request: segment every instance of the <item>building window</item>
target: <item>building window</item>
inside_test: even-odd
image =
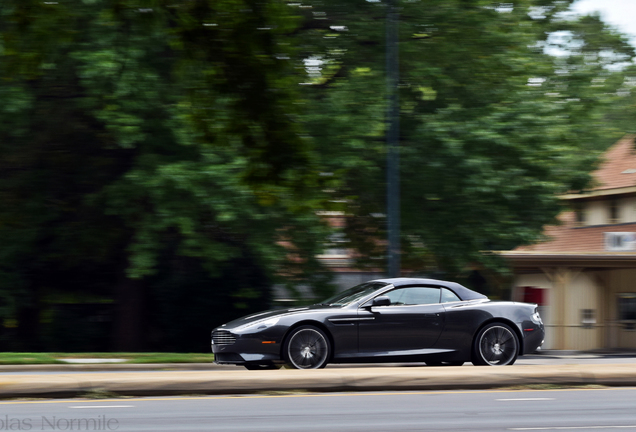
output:
[[[619,204],[618,200],[614,199],[611,199],[609,205],[609,223],[612,224],[620,223],[619,210]]]
[[[586,218],[585,207],[584,203],[580,202],[574,204],[575,220],[577,226],[584,226],[586,223]]]
[[[604,232],[604,237],[605,251],[636,251],[636,232]]]
[[[596,321],[595,310],[593,309],[582,309],[581,312],[581,319],[582,327],[587,329],[591,329],[595,327]]]
[[[326,244],[326,248],[323,254],[333,256],[348,256],[348,248],[347,250],[348,241],[346,237],[344,232],[335,232],[330,235]]]
[[[636,293],[622,293],[618,295],[618,318],[620,323],[624,329],[631,330],[636,330]]]

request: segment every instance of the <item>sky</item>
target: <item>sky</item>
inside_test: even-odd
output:
[[[625,34],[630,38],[632,45],[636,46],[636,0],[580,0],[573,4],[573,10],[578,13],[587,14],[597,11],[605,22],[617,28],[620,32]]]

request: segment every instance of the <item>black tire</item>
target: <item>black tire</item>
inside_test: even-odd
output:
[[[297,369],[315,369],[324,368],[327,364],[330,358],[331,352],[331,347],[329,339],[325,333],[319,328],[308,325],[295,328],[287,337],[283,347],[283,356],[288,366]]]
[[[274,370],[279,369],[282,367],[280,365],[270,364],[244,364],[243,366],[248,370]]]
[[[427,366],[461,366],[465,363],[462,361],[447,361],[443,362],[439,361],[432,362],[428,361],[430,362],[425,362]]]
[[[472,363],[477,366],[487,365],[488,366],[496,366],[513,365],[518,357],[520,346],[518,338],[514,330],[504,323],[490,323],[483,327],[478,333],[473,342]]]

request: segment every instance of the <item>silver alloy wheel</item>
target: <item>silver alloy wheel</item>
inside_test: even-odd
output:
[[[479,354],[485,365],[506,365],[514,363],[516,359],[518,351],[518,345],[517,338],[513,333],[511,329],[506,326],[500,325],[492,325],[484,330],[481,334],[478,344]]]
[[[288,361],[294,368],[301,369],[311,369],[320,368],[325,366],[329,355],[329,344],[322,332],[312,327],[301,327],[294,332],[290,337],[287,343],[286,352]]]

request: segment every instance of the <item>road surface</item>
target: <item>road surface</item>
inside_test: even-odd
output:
[[[297,394],[160,398],[130,398],[95,400],[80,399],[0,402],[0,430],[66,431],[70,430],[133,431],[171,431],[312,432],[374,432],[451,431],[455,432],[544,431],[632,431],[636,432],[636,388],[583,389],[519,391],[445,391],[432,392]]]

